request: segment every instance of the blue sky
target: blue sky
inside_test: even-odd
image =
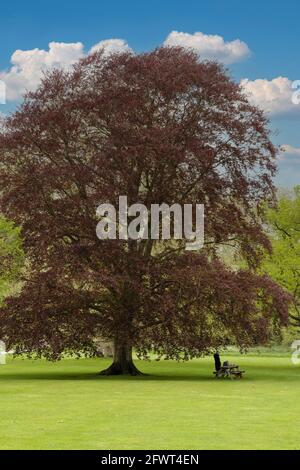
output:
[[[238,60],[225,59],[235,80],[247,79],[251,82],[247,89],[255,93],[256,103],[271,110],[271,127],[278,130],[278,135],[274,137],[275,142],[286,146],[286,153],[279,160],[279,173],[276,181],[279,186],[291,186],[300,183],[300,105],[290,105],[289,87],[292,81],[300,79],[299,54],[299,31],[300,3],[293,0],[286,3],[254,0],[250,2],[230,1],[208,1],[204,2],[192,0],[180,1],[172,0],[144,2],[138,1],[120,1],[106,2],[86,0],[85,2],[52,0],[51,2],[32,1],[26,2],[17,1],[1,3],[0,56],[0,77],[10,85],[11,93],[7,105],[0,105],[0,111],[4,113],[14,108],[19,99],[20,83],[16,84],[16,78],[20,81],[30,65],[31,55],[22,55],[15,60],[16,71],[12,71],[11,57],[16,50],[29,51],[35,49],[49,51],[49,42],[66,43],[82,43],[83,51],[77,53],[87,53],[91,47],[103,40],[119,38],[125,40],[132,49],[137,52],[152,49],[162,44],[173,31],[186,34],[175,39],[195,41],[194,33],[200,32],[207,36],[216,35],[221,37],[225,45],[238,39],[244,43],[251,52]],[[37,74],[37,53],[35,53],[32,73]],[[286,81],[282,80],[272,82],[279,77],[284,77]],[[261,78],[264,82],[255,82]],[[42,58],[44,62],[49,60]]]

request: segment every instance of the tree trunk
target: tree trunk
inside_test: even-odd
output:
[[[100,372],[100,375],[129,375],[134,376],[139,375],[143,375],[136,367],[133,362],[132,355],[132,347],[127,344],[122,343],[115,339],[114,344],[114,350],[113,363],[106,369]]]

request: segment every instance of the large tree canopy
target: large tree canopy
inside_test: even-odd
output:
[[[241,348],[266,340],[288,317],[288,295],[268,277],[254,274],[263,252],[270,247],[260,216],[262,202],[272,202],[274,197],[272,178],[275,171],[276,150],[271,143],[266,119],[260,110],[250,105],[240,88],[216,62],[198,62],[196,55],[179,48],[161,48],[150,53],[134,55],[128,53],[106,56],[99,52],[82,60],[70,71],[55,71],[46,75],[36,92],[28,94],[19,110],[8,119],[0,137],[0,209],[21,226],[29,266],[27,279],[19,296],[9,298],[0,313],[0,333],[18,353],[28,352],[56,359],[66,352],[95,353],[94,338],[99,335],[115,341],[114,363],[107,373],[138,373],[130,358],[133,346],[142,357],[150,351],[175,359],[195,357],[234,342]],[[99,240],[96,235],[96,208],[100,203],[109,202],[117,206],[119,195],[127,195],[129,204],[140,202],[150,208],[151,203],[205,203],[205,247],[199,252],[186,252],[183,242],[116,240]],[[219,245],[232,243],[247,262],[247,269],[238,271],[227,268],[218,257]]]

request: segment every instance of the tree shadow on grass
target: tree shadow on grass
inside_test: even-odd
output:
[[[32,372],[8,373],[2,374],[0,370],[0,382],[11,381],[81,381],[114,382],[116,381],[153,382],[212,382],[216,383],[220,382],[237,383],[261,381],[288,381],[295,380],[299,381],[300,377],[300,369],[296,370],[291,368],[279,369],[274,368],[273,370],[268,369],[264,370],[262,369],[258,371],[249,369],[242,379],[216,379],[214,376],[204,372],[197,374],[152,374],[140,376],[100,376],[96,370],[95,373],[87,372],[70,373],[57,371],[49,372]]]
[[[156,374],[150,374],[138,376],[120,376],[122,375],[114,376],[107,376],[99,375],[98,370],[93,373],[89,372],[80,372],[76,373],[72,372],[61,372],[57,371],[49,372],[32,372],[8,373],[2,374],[0,370],[0,383],[6,381],[17,381],[46,380],[50,381],[54,380],[71,381],[96,381],[100,382],[115,381],[140,381],[144,382],[159,381],[209,381],[215,380],[214,376],[211,377],[205,374],[193,375],[174,375],[164,374],[160,375]]]
[[[45,370],[41,370],[42,365],[36,364],[39,370],[33,371],[34,366],[31,362],[29,371],[27,372],[21,367],[19,373],[15,368],[12,372],[6,369],[11,363],[6,366],[0,366],[0,382],[11,381],[33,381],[37,380],[46,381],[89,381],[112,382],[116,381],[153,382],[157,381],[162,382],[223,382],[233,383],[240,382],[295,380],[300,380],[300,366],[296,366],[292,364],[258,364],[252,365],[242,364],[241,369],[247,371],[242,379],[216,379],[213,373],[213,367],[206,367],[201,364],[184,364],[182,371],[179,370],[180,365],[176,364],[177,369],[178,373],[168,370],[155,371],[155,366],[152,362],[150,371],[147,363],[145,368],[141,366],[141,370],[146,374],[139,376],[105,376],[99,374],[102,364],[99,365],[99,369],[89,367],[89,370],[84,370],[80,364],[79,368],[80,370],[76,371],[76,366],[72,365],[72,370],[61,370],[53,368],[50,372],[46,365]],[[175,364],[164,364],[167,369],[171,369]],[[139,368],[139,360],[137,364]],[[160,368],[157,363],[157,368]]]

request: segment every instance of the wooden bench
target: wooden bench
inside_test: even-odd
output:
[[[228,378],[232,379],[237,378],[241,379],[245,371],[239,369],[239,366],[232,364],[227,364],[229,365],[224,365],[219,368],[220,369],[214,372],[216,378]]]

